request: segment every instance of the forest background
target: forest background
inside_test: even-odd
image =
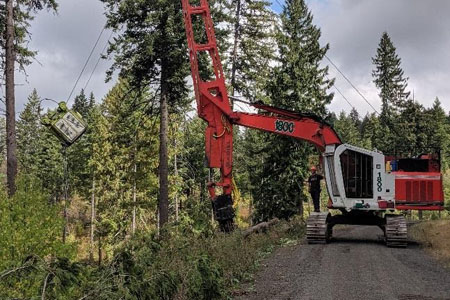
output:
[[[82,89],[70,107],[81,114],[88,125],[87,133],[66,151],[57,138],[39,121],[47,112],[42,109],[43,100],[35,89],[17,120],[18,168],[17,191],[13,197],[7,197],[6,190],[0,196],[0,297],[29,297],[103,299],[114,295],[138,298],[144,294],[150,298],[222,298],[233,280],[245,279],[246,271],[227,273],[234,261],[224,258],[244,249],[241,238],[234,236],[226,238],[217,233],[206,188],[210,174],[204,166],[204,122],[195,115],[180,0],[102,0],[108,20],[107,24],[118,36],[109,43],[108,54],[115,61],[107,76],[112,81],[116,73],[119,79],[103,100]],[[350,113],[328,111],[327,106],[333,101],[335,86],[324,61],[330,45],[320,45],[320,29],[314,24],[312,14],[303,0],[287,0],[279,16],[271,10],[270,3],[262,0],[215,0],[210,2],[230,94],[251,101],[258,101],[292,110],[317,114],[333,126],[345,143],[394,154],[416,156],[422,153],[439,150],[445,179],[445,197],[450,200],[450,179],[448,175],[450,136],[450,113],[444,111],[438,97],[431,107],[424,107],[410,92],[394,43],[387,32],[381,33],[378,48],[374,49],[372,76],[383,105],[362,117],[355,106]],[[243,128],[235,130],[234,175],[237,189],[234,194],[237,224],[241,228],[274,218],[287,220],[306,217],[310,210],[310,200],[304,184],[312,164],[318,164],[318,153],[307,143]],[[6,137],[5,119],[0,116],[0,178],[6,187]],[[425,218],[447,217],[448,213],[426,213]],[[203,76],[210,76],[207,62],[201,62]],[[236,110],[249,110],[238,103],[233,103]],[[262,248],[262,240],[247,242]],[[252,254],[246,253],[247,265],[251,265]]]

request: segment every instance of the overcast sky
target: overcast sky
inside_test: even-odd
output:
[[[31,91],[36,88],[41,98],[50,98],[59,101],[66,101],[106,21],[102,2],[95,0],[60,0],[58,14],[40,12],[32,23],[32,40],[29,48],[39,51],[35,62],[27,68],[28,78],[18,75],[17,84],[24,84],[16,87],[16,93],[18,109],[21,109]],[[111,34],[109,30],[105,30],[102,35],[89,63],[78,84],[72,99],[83,89],[92,73],[93,75],[87,87],[87,93],[93,92],[98,102],[108,91],[114,83],[105,83],[105,73],[112,61],[101,60],[94,73],[92,72]],[[54,103],[44,101],[43,105],[47,107],[55,107]]]
[[[376,108],[380,108],[380,101],[371,76],[372,65],[371,59],[375,54],[378,43],[383,31],[388,31],[402,60],[402,66],[409,79],[409,89],[414,92],[415,99],[427,107],[431,105],[435,97],[439,97],[446,111],[450,111],[450,36],[450,19],[447,15],[450,11],[450,1],[443,0],[307,0],[314,16],[314,21],[322,30],[322,44],[329,43],[331,48],[328,55]],[[19,75],[16,90],[18,109],[21,109],[32,89],[36,88],[41,96],[58,100],[66,100],[105,22],[102,3],[96,0],[61,0],[58,15],[41,11],[32,24],[32,41],[29,46],[38,52],[37,61],[27,69],[28,75],[27,81]],[[331,76],[336,78],[336,85],[357,109],[362,114],[373,111],[332,66],[330,66]],[[112,83],[105,84],[105,72],[112,62],[101,60],[87,88],[88,92],[93,91],[98,101],[111,89]],[[93,56],[76,90],[75,95],[85,86],[96,62],[111,33],[105,30]],[[350,110],[350,106],[337,92],[335,98],[329,108],[333,111]],[[274,0],[273,9],[280,12],[280,4]],[[46,106],[55,106],[49,102]]]

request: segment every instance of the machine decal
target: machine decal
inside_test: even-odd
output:
[[[382,192],[383,188],[382,190],[382,181],[381,172],[378,172],[377,183],[377,190],[378,192]]]
[[[294,131],[294,126],[295,126],[293,122],[288,122],[280,120],[276,120],[275,123],[275,127],[276,131],[282,132],[286,132],[293,133]]]

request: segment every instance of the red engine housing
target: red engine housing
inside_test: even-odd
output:
[[[444,204],[443,181],[442,175],[440,171],[439,155],[430,155],[426,154],[415,158],[393,160],[393,173],[395,176],[395,196],[396,208],[402,210],[442,210]]]
[[[416,210],[442,210],[444,202],[443,187],[442,175],[437,172],[404,172],[401,171],[392,173],[395,175],[395,189],[396,209],[407,210],[411,209]]]

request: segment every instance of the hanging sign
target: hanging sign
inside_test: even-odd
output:
[[[78,112],[74,111],[68,109],[65,102],[60,102],[56,111],[49,112],[46,116],[42,118],[42,124],[52,129],[53,133],[63,142],[68,146],[72,144],[79,138],[83,135],[86,130],[87,126],[82,117]]]

